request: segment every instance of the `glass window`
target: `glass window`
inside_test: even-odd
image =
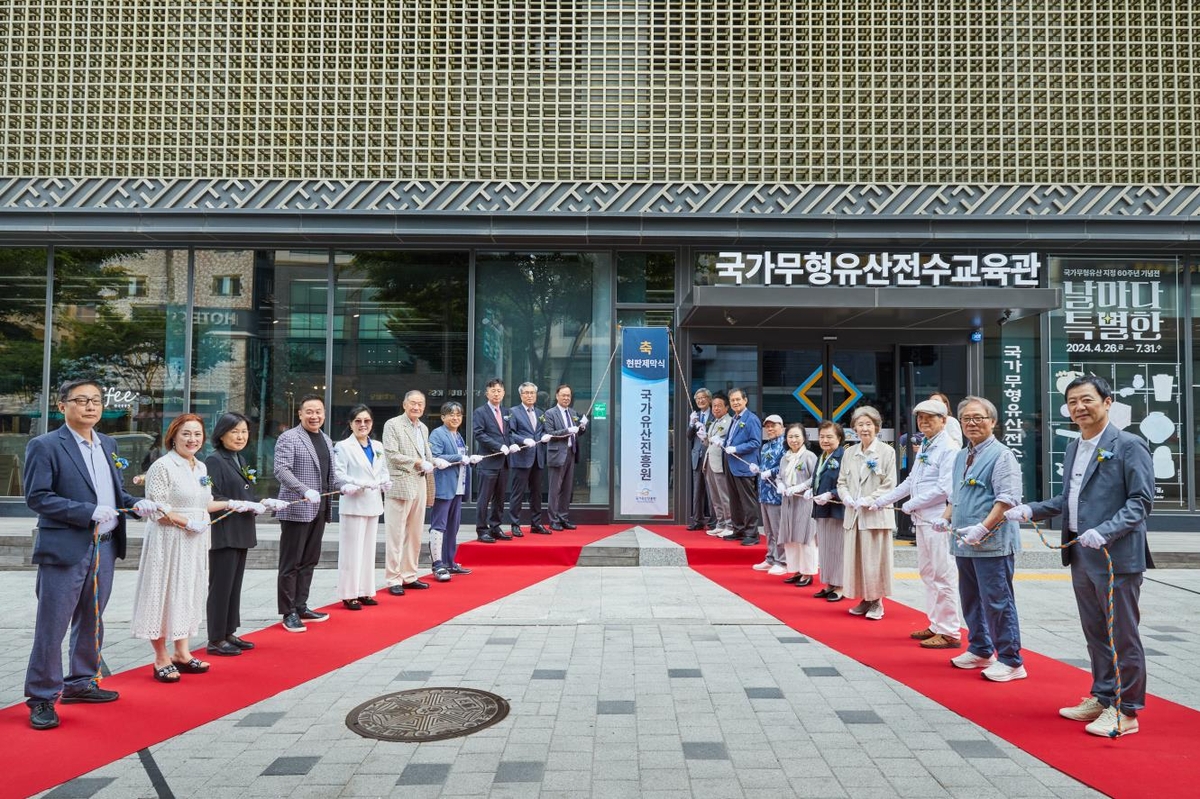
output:
[[[19,496],[23,495],[22,468],[25,448],[29,438],[38,432],[39,406],[42,384],[46,289],[47,254],[43,249],[0,249],[0,496]]]
[[[57,400],[57,386],[67,379],[90,378],[99,379],[106,405],[98,429],[116,438],[122,455],[132,464],[125,472],[126,490],[138,491],[131,478],[143,472],[158,451],[162,433],[169,421],[183,411],[184,351],[188,263],[187,251],[67,248],[55,251],[53,341],[51,356],[51,386]],[[54,401],[50,402],[49,429],[57,428],[63,421]],[[132,294],[126,289],[136,280],[145,283],[145,293]]]
[[[674,304],[675,260],[675,253],[641,253],[623,252],[617,254],[617,303],[655,303]]]
[[[381,437],[384,421],[399,414],[406,391],[418,389],[426,395],[426,424],[432,429],[440,425],[439,407],[450,398],[466,406],[469,290],[469,252],[395,252],[337,253],[332,416],[330,430],[335,440],[350,434],[346,424],[350,408],[361,402],[371,407],[376,421],[373,435]]]
[[[1095,373],[1110,383],[1115,395],[1110,411],[1110,424],[1146,439],[1152,455],[1156,487],[1155,510],[1187,508],[1185,461],[1191,437],[1184,434],[1184,396],[1180,318],[1179,263],[1176,259],[1054,258],[1050,260],[1051,285],[1063,289],[1063,307],[1051,312],[1045,406],[1050,417],[1050,495],[1059,493],[1063,481],[1062,466],[1066,446],[1080,434],[1067,413],[1062,391],[1075,376]]]
[[[474,384],[477,394],[468,405],[468,413],[483,400],[483,386],[494,376],[505,381],[507,405],[519,402],[515,390],[521,382],[530,381],[539,386],[539,407],[552,406],[556,386],[566,384],[573,388],[574,409],[583,414],[596,402],[611,403],[612,379],[612,262],[608,253],[481,253],[477,255],[475,330],[476,339]],[[582,439],[581,462],[575,473],[575,502],[608,505],[610,434],[606,420],[597,420]]]
[[[237,297],[241,295],[242,291],[241,277],[236,275],[224,275],[213,277],[212,294],[217,296],[226,297]]]

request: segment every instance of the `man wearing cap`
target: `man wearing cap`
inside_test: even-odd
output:
[[[909,635],[925,648],[932,649],[960,648],[962,620],[959,607],[957,569],[950,553],[949,530],[934,530],[933,523],[944,516],[947,502],[953,490],[953,463],[959,447],[945,431],[948,410],[942,401],[930,399],[918,403],[914,409],[917,425],[923,438],[908,477],[891,491],[874,501],[871,509],[876,511],[908,496],[901,509],[911,517],[916,537],[919,573],[925,586],[928,626]]]

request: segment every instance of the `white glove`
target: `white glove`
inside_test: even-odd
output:
[[[580,418],[578,424],[580,428],[586,427],[589,421],[587,416],[585,415]]]
[[[468,457],[468,462],[472,465],[478,464],[483,460],[483,456],[479,454],[475,454]]]
[[[266,512],[267,508],[265,504],[257,502],[249,502],[250,510],[256,516],[260,515]]]
[[[697,438],[703,443],[708,442],[708,437],[707,433],[703,428],[698,426],[697,429]]]
[[[944,517],[940,517],[933,521],[930,526],[933,531],[940,533],[947,533],[950,529],[950,520],[944,518]]]
[[[188,532],[196,534],[204,532],[208,525],[204,521],[189,520],[186,524],[184,529]]]
[[[267,509],[274,511],[280,510],[287,507],[290,504],[277,498],[267,498],[263,500],[262,505]]]
[[[693,427],[699,423],[699,417],[697,411],[692,411],[688,418],[688,424]]]
[[[1106,539],[1094,529],[1088,529],[1082,534],[1077,539],[1080,545],[1086,547],[1093,549],[1099,549],[1107,544]]]
[[[140,499],[133,507],[133,511],[141,518],[158,515],[161,511],[159,504],[149,499]]]
[[[766,469],[759,472],[761,479],[770,479],[773,474],[774,474],[774,470]]]
[[[788,487],[787,492],[787,496],[797,496],[802,494],[806,490],[804,485],[799,484]]]
[[[541,443],[549,443],[552,439],[552,435],[548,433],[544,433],[541,438]]]
[[[383,482],[379,487],[385,492],[390,491],[394,484],[392,480],[388,479]]]
[[[751,473],[757,475],[761,474],[761,471],[758,465],[752,463],[748,466]],[[769,475],[762,475],[765,477],[770,476]]]
[[[711,445],[719,447],[723,445],[724,441],[722,437],[717,436],[713,436],[710,441]]]
[[[321,494],[314,489],[309,489],[304,492],[304,499],[313,504],[319,504],[321,501]]]
[[[509,448],[507,444],[502,444],[499,450],[500,453],[506,456],[509,454]]]
[[[253,503],[245,501],[235,500],[229,500],[228,503],[229,510],[239,513],[251,511]]]
[[[865,506],[867,510],[875,511],[879,511],[883,507],[883,503],[878,499],[871,501]]]
[[[860,498],[854,503],[861,509],[868,510],[872,509],[875,501],[868,498]]]
[[[343,495],[350,496],[360,493],[363,489],[357,485],[348,483],[343,485],[340,490]]]
[[[567,432],[573,435],[578,433],[580,429],[578,425],[572,425],[567,428]]]
[[[1030,506],[1026,504],[1019,504],[1005,511],[1003,515],[1005,519],[1009,521],[1026,522],[1031,521],[1032,512]]]
[[[728,446],[724,447],[724,451],[728,454],[732,455],[736,454],[736,448],[733,444]]]
[[[423,460],[419,462],[418,466],[422,472],[427,473],[431,473],[434,469],[434,464],[429,461]]]
[[[442,470],[450,467],[451,463],[447,460],[440,457],[434,458],[433,464],[437,470]]]
[[[522,443],[525,448],[531,448],[535,446],[536,442],[531,438],[525,438]]]
[[[913,512],[913,504],[911,500],[910,500],[903,503],[901,507],[901,511],[911,516]]]
[[[113,507],[105,505],[97,505],[91,517],[92,520],[101,524],[105,524],[116,519],[118,515],[117,511]]]
[[[987,529],[981,524],[976,524],[966,527],[957,529],[956,534],[960,536],[963,544],[973,546],[978,545],[987,533]]]
[[[813,501],[815,504],[823,506],[828,504],[831,500],[833,496],[831,492],[827,492],[813,496]]]
[[[803,494],[803,498],[806,500],[813,500],[814,496],[811,487],[805,487]]]

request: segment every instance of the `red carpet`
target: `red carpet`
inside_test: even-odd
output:
[[[473,543],[460,547],[461,563],[477,570],[446,585],[434,583],[428,591],[410,591],[401,598],[379,592],[379,605],[356,612],[346,611],[339,602],[324,609],[332,614],[329,622],[309,625],[308,632],[300,635],[285,633],[278,624],[247,636],[258,648],[237,658],[205,658],[214,664],[206,675],[184,675],[177,686],[153,682],[148,664],[105,678],[103,687],[122,692],[120,701],[103,705],[58,705],[62,726],[52,731],[34,731],[28,726],[28,709],[23,703],[0,711],[0,737],[5,742],[0,760],[0,796],[28,796],[74,778],[140,750],[237,711],[379,651],[473,609],[534,584],[574,566],[583,545],[625,529],[630,525],[582,526],[577,530],[488,545]],[[498,564],[520,564],[522,568],[497,568]]]
[[[1151,695],[1141,716],[1141,732],[1112,741],[1087,734],[1083,724],[1058,717],[1057,710],[1088,694],[1091,679],[1087,672],[1028,650],[1023,651],[1029,679],[1005,684],[988,683],[976,670],[959,670],[947,663],[956,651],[926,651],[909,640],[908,632],[928,626],[924,613],[888,600],[884,620],[873,622],[847,614],[852,602],[829,603],[811,598],[815,589],[796,589],[748,568],[754,557],[739,565],[713,565],[720,562],[711,545],[681,527],[648,528],[685,546],[694,569],[794,629],[910,687],[1072,777],[1111,796],[1196,796],[1195,776],[1200,766],[1200,712]],[[1069,585],[1063,584],[1064,600],[1072,602]],[[694,549],[702,562],[691,560]]]
[[[474,541],[460,543],[455,557],[464,565],[513,566],[541,565],[571,567],[575,566],[583,547],[594,542],[631,528],[633,524],[616,524],[612,525],[581,525],[575,530],[553,531],[552,536],[530,534],[526,527],[524,538],[486,544]]]

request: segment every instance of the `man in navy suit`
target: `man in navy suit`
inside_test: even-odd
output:
[[[521,403],[510,408],[511,421],[509,438],[510,452],[508,457],[511,474],[511,484],[508,501],[508,511],[511,535],[520,537],[522,533],[520,527],[520,516],[525,494],[529,494],[530,520],[530,532],[537,534],[551,534],[542,524],[542,478],[546,463],[546,446],[542,439],[549,438],[545,431],[541,412],[536,406],[538,387],[530,381],[520,384],[518,391]]]
[[[756,545],[759,541],[758,527],[759,522],[757,482],[758,458],[762,443],[762,426],[757,416],[747,408],[747,396],[742,388],[734,388],[728,394],[733,417],[725,439],[726,473],[730,489],[731,518],[733,526],[733,532],[721,537],[725,540],[739,540],[743,546]]]
[[[1079,428],[1080,438],[1069,444],[1065,453],[1062,493],[1046,501],[1014,507],[1004,514],[1011,520],[1026,521],[1062,516],[1062,559],[1071,569],[1073,589],[1091,663],[1092,678],[1091,695],[1076,706],[1061,708],[1060,716],[1087,723],[1086,732],[1109,738],[1139,732],[1138,711],[1144,708],[1146,689],[1145,656],[1139,633],[1139,600],[1144,570],[1154,567],[1147,546],[1147,521],[1155,492],[1152,457],[1145,441],[1108,423],[1113,391],[1104,379],[1089,374],[1071,381],[1064,392],[1071,419]],[[1108,567],[1102,548],[1106,548],[1112,561],[1113,634],[1122,684],[1120,704],[1117,708],[1116,679],[1107,629]]]
[[[64,414],[65,426],[32,439],[27,446],[23,473],[27,506],[38,514],[38,532],[31,561],[39,566],[36,585],[37,611],[33,644],[27,671],[25,690],[33,729],[50,729],[60,725],[54,702],[60,697],[63,704],[112,702],[118,698],[117,692],[100,688],[97,682],[103,634],[102,616],[111,592],[115,559],[124,558],[126,547],[125,519],[120,509],[134,509],[140,517],[156,512],[159,506],[150,500],[138,500],[125,492],[118,471],[128,463],[117,456],[115,440],[94,430],[103,413],[103,394],[98,382],[91,380],[74,380],[61,385],[57,407]],[[70,627],[69,672],[64,680],[61,643]]]
[[[503,532],[501,525],[504,512],[504,496],[507,479],[507,455],[515,449],[509,445],[510,412],[501,405],[505,395],[505,386],[500,378],[492,378],[486,385],[487,402],[474,410],[472,417],[473,436],[475,452],[484,456],[476,468],[480,475],[480,487],[477,499],[477,514],[476,531],[478,540],[485,543],[493,543],[497,540],[512,540],[513,536]]]
[[[553,438],[547,445],[547,468],[549,476],[549,513],[552,530],[573,530],[577,527],[569,518],[570,505],[574,487],[574,470],[580,458],[579,438],[587,433],[588,417],[578,415],[572,410],[573,394],[570,385],[562,384],[556,390],[556,404],[544,413],[544,431]]]
[[[696,409],[690,414],[687,434],[691,471],[691,507],[686,530],[706,530],[711,516],[703,467],[703,463],[707,449],[707,426],[713,417],[710,408],[712,394],[709,389],[702,387],[696,391],[693,397]]]

